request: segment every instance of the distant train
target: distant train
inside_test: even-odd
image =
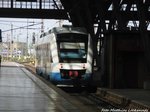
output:
[[[88,34],[84,28],[66,26],[68,27],[56,27],[52,29],[45,33],[41,34],[41,36],[37,39],[36,48],[35,46],[36,52],[36,70],[37,74],[42,76],[46,78],[56,85],[61,85],[59,84],[65,85],[84,86],[88,86],[91,81],[92,75],[92,68],[93,56],[92,43],[90,35]]]

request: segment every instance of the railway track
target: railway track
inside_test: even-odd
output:
[[[149,111],[149,107],[143,106],[142,104],[142,106],[136,103],[137,102],[129,101],[125,101],[127,100],[123,98],[119,98],[115,96],[109,95],[110,94],[102,91],[98,91],[97,93],[89,93],[82,88],[83,89],[79,88],[72,88],[62,87],[64,88],[60,88],[62,89],[68,94],[72,97],[80,102],[80,104],[85,106],[85,108],[88,108],[94,111],[91,112],[117,112],[115,111],[120,112],[127,112],[131,109],[133,108],[134,109],[140,109],[138,110],[143,109],[141,110],[146,109],[146,111],[144,112],[148,112]],[[37,76],[38,77],[48,85],[49,85],[50,82],[41,77]],[[30,67],[27,67],[31,72],[35,74],[35,72],[34,68]],[[78,106],[80,106],[79,103]]]
[[[135,102],[133,102],[130,103],[129,99],[127,102],[122,96],[122,99],[115,96],[109,95],[112,94],[106,91],[100,91],[100,87],[96,93],[88,93],[86,90],[86,88],[69,88],[65,87],[60,89],[61,88],[57,88],[48,81],[41,77],[35,74],[35,76],[23,67],[25,66],[20,66],[16,65],[21,68],[26,75],[33,80],[40,89],[41,87],[41,93],[43,90],[43,94],[45,94],[48,98],[53,99],[53,93],[52,95],[50,91],[54,91],[55,90],[56,95],[54,96],[59,96],[56,98],[56,102],[55,100],[53,100],[57,105],[57,101],[63,101],[57,99],[64,99],[63,103],[65,101],[70,102],[67,104],[71,104],[68,106],[65,102],[64,105],[66,105],[66,109],[67,109],[73,106],[77,108],[80,112],[116,112],[149,112],[149,110],[144,107],[144,108],[139,105]],[[119,106],[114,105],[113,102],[114,102]],[[52,86],[55,88],[54,90],[52,87]],[[60,90],[63,89],[64,91]],[[62,106],[62,104],[59,105]],[[34,73],[33,70],[32,72]],[[117,107],[120,106],[122,107]],[[79,112],[79,111],[75,111],[78,112]],[[12,67],[11,65],[10,67]],[[32,68],[31,66],[30,68]],[[130,104],[132,103],[132,105]],[[36,78],[37,77],[39,78]],[[40,79],[42,80],[39,80]]]
[[[116,106],[109,103],[103,100],[95,93],[91,93],[85,90],[87,89],[83,87],[82,88],[70,87],[62,87],[61,89],[66,92],[71,96],[73,97],[84,104],[93,109],[95,109],[95,111],[93,112],[99,111],[97,112],[101,112],[101,110],[105,109],[109,110],[114,109],[118,109]]]
[[[89,107],[89,108],[93,109],[93,112],[102,112],[102,110],[107,110],[118,109],[118,108],[102,100],[94,93],[69,93],[70,95],[78,100]]]
[[[103,108],[104,109],[110,109],[117,108],[108,103],[102,100],[94,93],[90,93],[86,91],[86,88],[82,87],[84,88],[70,87],[59,87],[58,89],[59,91],[59,88],[66,92],[68,94],[73,98],[77,100],[78,102],[82,103],[85,107],[91,109],[89,110],[94,110],[91,112],[101,112]],[[26,66],[29,71],[30,71],[36,76],[42,80],[45,84],[50,85],[51,83],[45,79],[35,74],[35,70],[31,67],[28,67]]]
[[[97,108],[101,109],[99,110],[106,109],[116,109],[118,108],[102,100],[96,95],[92,93],[91,92],[88,96],[87,94],[88,99],[89,99],[94,102],[97,106]]]

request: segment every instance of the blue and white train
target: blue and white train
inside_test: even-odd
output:
[[[76,27],[56,27],[43,34],[37,39],[36,48],[35,46],[36,52],[36,71],[38,75],[41,75],[48,79],[53,83],[57,85],[59,84],[66,85],[74,85],[87,86],[90,82],[93,74],[92,73],[92,63],[93,59],[92,44],[91,38],[84,28]]]

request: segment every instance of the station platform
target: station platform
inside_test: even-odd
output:
[[[143,110],[145,109],[149,112],[150,110],[150,90],[140,89],[110,89],[102,88],[98,88],[97,93],[100,97],[101,98],[106,101],[118,107],[120,107],[128,109],[143,109]]]
[[[30,72],[22,65],[17,63],[11,62],[4,62],[6,63],[2,63],[2,65],[0,68],[0,112],[92,112],[92,110],[88,110],[84,105],[79,102],[78,102],[70,97],[62,91],[60,90],[55,90],[54,87],[52,88],[46,84]]]

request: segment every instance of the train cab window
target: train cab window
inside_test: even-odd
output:
[[[85,43],[80,43],[66,42],[61,42],[60,44],[60,48],[61,52],[60,53],[60,57],[65,58],[65,57],[72,58],[86,58],[85,47]]]
[[[59,56],[60,62],[81,62],[85,63],[86,62],[87,54],[87,46],[88,42],[87,44],[88,37],[87,35],[79,34],[61,34],[63,35],[59,35],[58,38],[58,46]],[[62,37],[59,37],[60,36]]]

